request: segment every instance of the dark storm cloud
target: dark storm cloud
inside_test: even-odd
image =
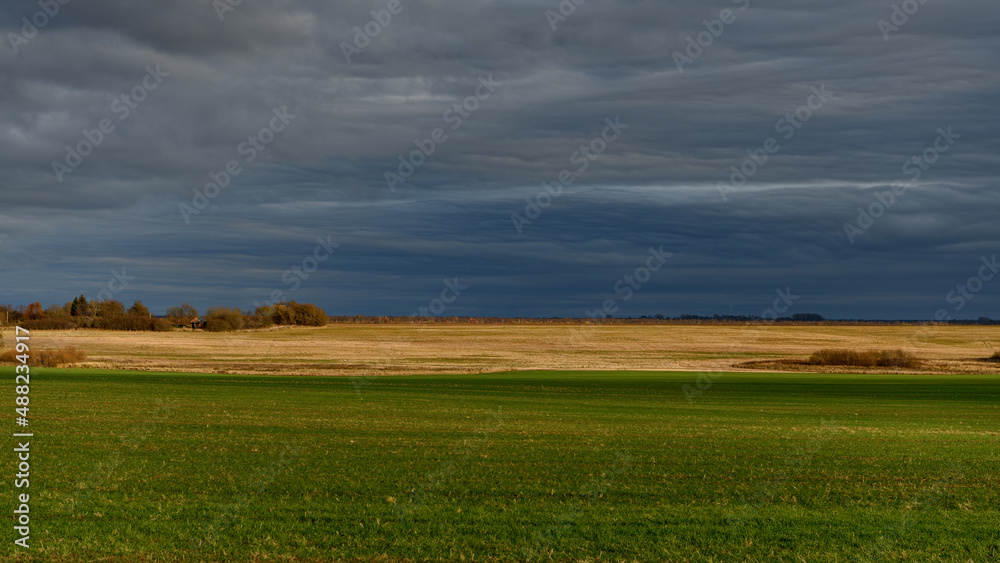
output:
[[[158,310],[184,299],[245,307],[289,286],[281,276],[311,253],[321,235],[342,245],[287,297],[317,301],[333,313],[409,314],[438,295],[444,280],[458,277],[470,286],[446,314],[582,315],[608,298],[617,298],[623,314],[739,312],[758,315],[787,286],[803,295],[796,307],[833,316],[928,318],[982,257],[1000,251],[996,233],[998,142],[998,8],[969,1],[928,0],[892,31],[893,2],[676,1],[587,1],[550,25],[559,2],[402,1],[387,21],[388,2],[246,1],[220,14],[216,2],[69,1],[26,41],[12,39],[41,7],[19,0],[0,5],[4,49],[0,51],[0,255],[5,264],[3,301],[63,301],[79,293],[97,294],[118,267],[136,273],[121,300],[141,299]],[[613,286],[662,244],[674,257],[625,302]],[[511,215],[525,209],[565,169],[575,177],[519,234]],[[198,191],[233,160],[241,166],[229,186],[185,222],[178,205],[197,206]],[[60,182],[53,168],[99,128],[102,120],[115,126]],[[250,162],[244,144],[269,126],[276,110],[295,116]],[[859,235],[844,230],[893,187],[906,189]],[[392,192],[384,177],[419,147],[435,148]],[[595,146],[610,117],[628,126],[581,170],[581,146]],[[998,290],[988,285],[961,315],[989,314]],[[956,137],[946,152],[926,153],[949,127]],[[358,28],[379,33],[355,45]],[[151,68],[163,79],[152,90],[147,76]],[[427,146],[438,128],[448,139]],[[934,161],[904,165],[929,153]]]

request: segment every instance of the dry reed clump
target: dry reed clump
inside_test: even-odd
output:
[[[75,346],[70,346],[66,348],[58,350],[34,350],[29,353],[29,360],[28,365],[34,367],[56,367],[60,365],[79,363],[86,360],[87,356],[85,352],[76,348]],[[21,363],[17,359],[18,354],[15,349],[8,349],[0,353],[0,363],[15,364]]]
[[[812,354],[809,360],[810,365],[865,367],[886,367],[909,368],[919,367],[920,363],[916,356],[901,349],[891,350],[873,350],[859,351],[844,349],[823,349]]]

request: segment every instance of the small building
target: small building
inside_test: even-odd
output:
[[[199,317],[194,317],[190,322],[192,329],[204,329],[206,322]]]

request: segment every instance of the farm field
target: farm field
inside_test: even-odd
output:
[[[354,376],[445,373],[462,374],[534,369],[579,370],[686,370],[727,371],[732,370],[783,371],[781,364],[746,365],[755,361],[803,360],[820,348],[875,349],[905,349],[925,361],[923,372],[1000,373],[1000,364],[981,361],[1000,348],[999,332],[996,326],[652,325],[550,325],[388,324],[374,325],[336,324],[318,328],[297,327],[262,331],[217,333],[199,331],[151,332],[122,332],[97,330],[35,331],[32,337],[36,346],[44,348],[75,346],[89,354],[85,367],[216,373],[296,375],[350,375]],[[12,331],[5,331],[6,345],[13,346]]]
[[[991,375],[904,375],[547,371],[331,378],[34,368],[31,373],[32,549],[15,551],[10,541],[0,551],[2,559],[21,561],[401,561],[405,560],[544,561],[993,561],[1000,557],[999,380]],[[15,403],[12,383],[0,389],[3,404]],[[13,454],[0,462],[6,475],[15,474]],[[10,503],[15,493],[9,478],[0,487]],[[0,368],[5,380],[13,381],[13,368]]]

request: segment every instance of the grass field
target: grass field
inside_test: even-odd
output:
[[[15,552],[10,535],[0,554],[5,560],[66,561],[544,560],[615,561],[993,561],[1000,557],[1000,484],[997,425],[1000,415],[1000,383],[995,376],[620,372],[530,372],[361,378],[326,378],[35,369],[31,388],[31,448],[32,548]],[[0,392],[13,428],[13,369],[1,368],[7,384]],[[1,462],[5,476],[16,473],[10,448]],[[7,477],[0,488],[12,507],[15,490]]]

